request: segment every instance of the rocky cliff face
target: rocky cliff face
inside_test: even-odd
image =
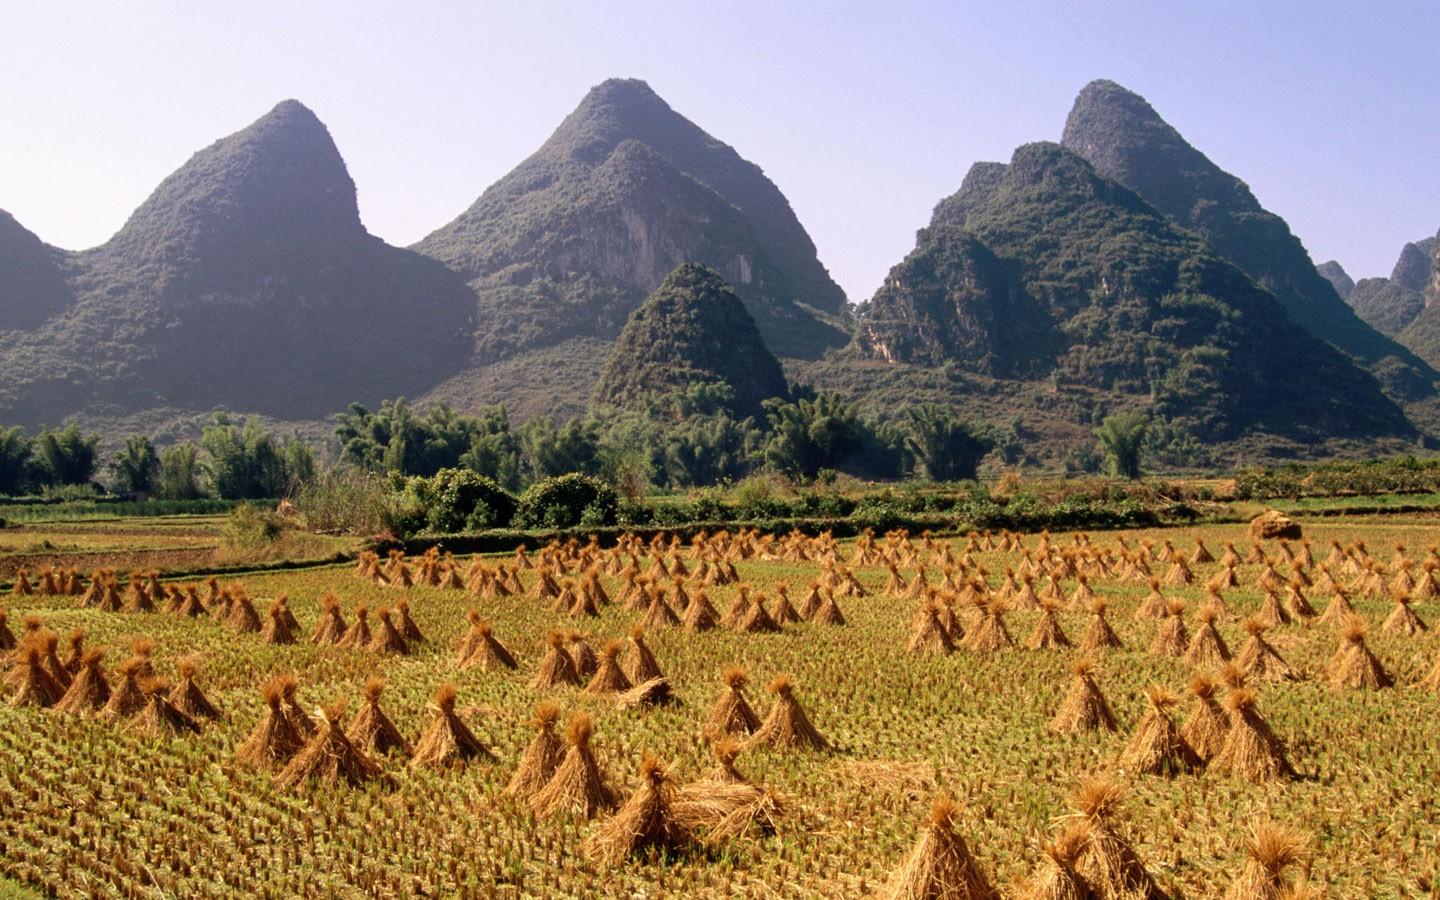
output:
[[[1333,286],[1340,297],[1348,302],[1356,284],[1339,262],[1332,260],[1320,264],[1316,267],[1318,272]]]
[[[0,210],[0,332],[32,329],[67,308],[73,301],[73,294],[67,283],[67,274],[70,267],[70,255],[46,244],[16,221],[10,214]]]
[[[1217,254],[1236,265],[1277,298],[1296,323],[1363,362],[1383,379],[1388,392],[1400,398],[1433,396],[1439,376],[1432,368],[1361,320],[1317,271],[1304,248],[1283,219],[1262,207],[1243,181],[1218,167],[1190,144],[1141,97],[1110,81],[1096,81],[1081,90],[1065,126],[1063,144],[1090,162],[1099,173],[1129,187],[1173,221],[1202,235]]]
[[[731,412],[738,417],[763,417],[762,400],[789,395],[782,369],[765,344],[754,321],[734,291],[714,269],[689,262],[676,268],[631,316],[614,345],[593,397],[597,403],[639,409],[671,392],[699,384],[723,384],[732,394]]]
[[[1233,265],[1215,256],[1203,240],[1173,224],[1134,192],[1096,172],[1085,160],[1056,144],[1022,146],[1003,169],[989,167],[967,179],[966,203],[942,203],[933,226],[920,232],[916,251],[899,264],[862,313],[853,352],[863,357],[931,365],[951,365],[987,375],[1071,384],[1152,398],[1155,409],[1206,441],[1219,442],[1259,431],[1307,441],[1329,436],[1406,435],[1414,430],[1397,406],[1382,394],[1376,381],[1337,350],[1294,325],[1276,299]]]
[[[614,338],[627,318],[678,264],[693,261],[713,267],[733,285],[773,349],[783,355],[813,355],[844,342],[845,297],[817,260],[814,246],[780,193],[760,169],[671,109],[644,82],[613,80],[596,87],[537,152],[492,187],[454,221],[426,237],[415,248],[445,263],[472,284],[479,297],[478,347],[482,361],[501,359],[577,337]]]
[[[290,417],[324,416],[352,400],[423,391],[461,363],[469,353],[473,297],[459,279],[433,260],[389,246],[366,233],[359,219],[353,183],[324,125],[300,103],[286,100],[244,130],[206,147],[164,181],[109,242],[74,257],[66,283],[74,297],[65,310],[28,331],[13,332],[0,340],[0,411],[8,421],[49,420],[84,408],[119,414],[154,407],[204,410],[218,406]]]

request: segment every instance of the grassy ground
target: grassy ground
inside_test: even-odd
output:
[[[286,596],[308,634],[326,591],[375,608],[405,595],[428,641],[412,656],[383,661],[366,653],[300,645],[278,648],[204,620],[102,613],[48,598],[9,598],[9,622],[34,613],[61,635],[82,626],[114,665],[138,636],[157,641],[157,668],[168,675],[180,656],[198,655],[203,684],[228,717],[196,738],[154,739],[113,724],[6,706],[0,708],[0,855],[8,876],[61,894],[149,892],[195,896],[456,893],[505,896],[861,896],[878,887],[905,855],[935,791],[952,792],[963,804],[962,826],[973,851],[1001,885],[1013,885],[1040,865],[1042,844],[1081,776],[1112,772],[1130,786],[1123,826],[1153,874],[1180,897],[1219,897],[1243,864],[1245,832],[1262,815],[1297,825],[1313,834],[1304,868],[1335,897],[1440,897],[1440,829],[1437,697],[1414,686],[1440,657],[1440,640],[1388,634],[1378,629],[1392,603],[1355,600],[1372,627],[1370,644],[1399,682],[1395,689],[1372,693],[1333,690],[1320,677],[1339,637],[1321,624],[1284,626],[1268,636],[1287,660],[1311,677],[1296,684],[1259,685],[1260,710],[1287,745],[1298,781],[1259,787],[1210,773],[1170,780],[1126,774],[1116,763],[1151,682],[1182,691],[1193,671],[1184,662],[1147,653],[1156,625],[1133,617],[1146,586],[1130,581],[1096,581],[1126,648],[1102,659],[1099,682],[1122,724],[1118,734],[1057,738],[1046,727],[1067,688],[1077,652],[1012,650],[922,658],[904,650],[915,601],[883,595],[884,568],[856,569],[873,596],[839,601],[850,622],[841,628],[804,623],[775,635],[652,633],[648,641],[679,695],[680,704],[634,713],[572,690],[539,693],[527,687],[551,627],[583,628],[596,645],[625,634],[640,615],[609,605],[598,619],[574,620],[524,598],[482,602],[456,591],[383,589],[352,575],[348,566],[246,577],[252,597]],[[499,794],[532,733],[526,721],[541,698],[595,713],[597,754],[612,780],[628,794],[643,752],[657,753],[683,782],[711,765],[699,733],[726,664],[750,670],[749,698],[763,717],[770,701],[762,686],[775,674],[792,674],[800,701],[837,750],[829,754],[746,752],[740,770],[791,799],[778,837],[744,837],[711,851],[613,868],[594,865],[578,853],[586,822],[534,820],[526,809]],[[284,791],[231,763],[235,748],[261,716],[260,682],[274,672],[296,672],[306,708],[357,694],[367,675],[389,679],[383,705],[408,736],[421,730],[434,688],[447,678],[457,683],[463,715],[499,759],[456,772],[413,772],[388,759],[394,789]],[[1409,516],[1395,521],[1305,520],[1319,560],[1331,541],[1363,541],[1385,562],[1398,542],[1417,560],[1440,533],[1440,517]],[[522,662],[518,673],[459,672],[450,653],[471,607],[479,607]],[[1248,548],[1242,525],[1096,535],[1097,545],[1168,539],[1188,553],[1199,536],[1218,554],[1229,540]],[[737,566],[746,583],[770,596],[782,582],[797,601],[820,570],[816,563],[756,562]],[[1227,600],[1240,615],[1258,608],[1257,565],[1245,565]],[[977,554],[993,585],[1018,554]],[[1006,616],[1010,634],[1022,645],[1037,615],[1020,611]],[[1078,642],[1089,615],[1065,611],[1061,625]],[[1219,623],[1232,651],[1245,643],[1238,619]],[[727,587],[707,591],[722,613],[735,594]],[[1165,589],[1196,608],[1200,588]],[[1440,618],[1434,601],[1416,607],[1428,624]],[[1218,567],[1198,567],[1200,583]]]

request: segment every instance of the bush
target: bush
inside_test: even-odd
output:
[[[596,478],[580,474],[568,474],[542,480],[532,485],[520,498],[514,517],[520,527],[568,528],[583,523],[590,526],[616,524],[620,497],[613,488]]]
[[[387,489],[385,481],[378,476],[350,465],[342,465],[302,482],[294,498],[295,507],[304,517],[307,527],[316,531],[368,535],[399,531],[399,496]]]
[[[240,504],[233,509],[222,528],[222,535],[225,545],[232,549],[252,550],[265,547],[278,539],[283,531],[283,526],[279,519],[272,511],[266,510],[252,504]]]
[[[426,530],[440,534],[486,530],[510,525],[516,511],[517,501],[494,480],[464,468],[446,468],[429,478],[419,477],[408,479],[404,492],[406,499],[403,520],[406,531]]]

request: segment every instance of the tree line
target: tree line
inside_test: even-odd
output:
[[[994,451],[1013,463],[1015,435],[930,403],[906,407],[889,419],[869,418],[841,399],[800,387],[790,398],[765,400],[763,420],[731,416],[731,388],[718,384],[697,384],[653,400],[643,409],[595,408],[586,416],[558,423],[542,416],[513,425],[503,405],[464,415],[441,403],[419,411],[401,399],[383,401],[376,410],[356,403],[335,418],[339,463],[382,475],[430,477],[446,469],[469,469],[514,492],[548,478],[575,473],[596,477],[636,495],[647,489],[701,487],[737,481],[760,471],[772,472],[799,482],[826,481],[841,472],[869,480],[975,480],[981,462]],[[74,424],[28,436],[20,428],[0,429],[0,494],[46,493],[103,479],[112,491],[172,500],[274,498],[315,477],[318,463],[314,450],[298,438],[270,433],[256,419],[237,420],[217,411],[197,442],[180,442],[158,450],[145,435],[130,435],[101,469],[98,434],[85,434]],[[1134,413],[1109,417],[1095,433],[1113,475],[1138,478],[1147,417]]]

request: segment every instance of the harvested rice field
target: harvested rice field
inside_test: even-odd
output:
[[[1414,514],[1401,520],[1299,519],[1305,540],[1251,540],[1244,526],[1020,536],[876,536],[873,541],[724,534],[684,543],[533,549],[522,556],[371,558],[341,566],[193,581],[51,576],[53,596],[37,570],[3,601],[10,644],[0,720],[0,874],[38,893],[64,896],[973,897],[1116,897],[1440,897],[1440,663],[1437,519]]]

